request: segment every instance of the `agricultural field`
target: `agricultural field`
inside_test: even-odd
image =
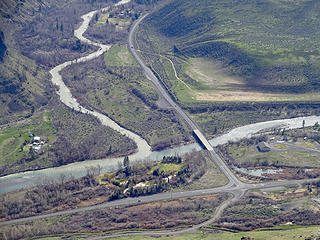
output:
[[[133,22],[142,14],[146,11],[151,10],[152,6],[148,6],[140,3],[137,1],[132,1],[126,6],[111,6],[109,9],[96,14],[92,19],[87,30],[84,35],[91,39],[101,42],[105,44],[113,44],[117,43],[122,44],[126,44],[129,30]]]
[[[193,80],[192,84],[187,85],[184,91],[189,91],[188,95],[191,96],[192,101],[223,101],[221,102],[230,101],[259,101],[263,102],[276,101],[320,101],[319,92],[309,93],[301,93],[299,94],[295,93],[267,92],[256,90],[246,84],[246,82],[240,77],[234,76],[228,72],[227,68],[223,67],[221,62],[205,58],[189,58],[187,63],[183,64],[181,75],[185,76],[184,82],[186,82],[191,79]],[[187,93],[180,93],[181,95],[185,95]]]

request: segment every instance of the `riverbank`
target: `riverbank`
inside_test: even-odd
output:
[[[119,162],[123,162],[123,158],[107,158],[105,159],[84,161],[58,167],[34,171],[19,173],[10,175],[0,178],[0,193],[3,193],[29,187],[40,183],[47,179],[56,179],[61,175],[71,176],[78,178],[85,176],[89,167],[96,166],[101,166],[101,172],[108,172],[117,168]],[[271,121],[258,123],[236,128],[227,133],[215,138],[211,139],[210,143],[214,146],[226,143],[229,141],[234,141],[253,136],[256,134],[266,133],[278,128],[293,129],[302,127],[302,121],[305,120],[305,127],[312,126],[317,122],[320,122],[320,116],[312,116],[302,118],[304,117]],[[189,153],[195,150],[201,150],[200,144],[195,143],[175,148],[152,152],[146,157],[140,158],[135,155],[129,157],[131,162],[139,160],[146,160],[155,161],[163,158],[163,156],[168,156],[181,155],[185,153]]]

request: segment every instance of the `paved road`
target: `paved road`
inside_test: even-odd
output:
[[[190,127],[194,131],[198,131],[204,136],[203,134],[197,126],[189,116],[175,103],[157,77],[153,73],[150,69],[143,61],[137,53],[137,51],[134,46],[135,32],[138,26],[149,14],[142,16],[138,21],[136,21],[130,30],[129,37],[128,42],[129,40],[129,48],[132,54],[138,62],[143,69],[147,78],[154,84],[158,91],[171,107],[176,110],[176,112],[180,115],[183,120],[185,120]],[[241,187],[239,186],[243,186],[243,183],[237,179],[237,178],[234,174],[228,167],[222,159],[218,156],[214,150],[210,150],[211,157],[218,166],[220,167],[221,171],[225,174],[229,181],[229,183],[227,186],[235,185]],[[211,146],[207,139],[204,139],[205,143]]]
[[[105,203],[97,205],[58,212],[25,218],[12,220],[4,222],[0,222],[0,226],[18,223],[33,220],[61,215],[77,213],[87,211],[95,210],[112,207],[132,205],[151,202],[189,197],[219,193],[230,193],[234,196],[218,207],[213,218],[202,224],[196,226],[191,229],[195,229],[210,223],[219,218],[223,211],[227,206],[241,197],[249,190],[256,189],[266,189],[295,184],[300,184],[315,181],[320,179],[296,180],[287,181],[269,182],[254,184],[246,184],[239,181],[233,173],[218,155],[213,151],[209,151],[214,162],[220,167],[224,174],[228,177],[229,181],[227,185],[220,187],[208,189],[172,193],[168,192],[156,194],[149,196],[140,197],[140,201],[136,198],[128,198]],[[132,53],[144,70],[148,79],[150,79],[164,98],[178,113],[189,125],[193,130],[198,129],[196,125],[188,116],[170,97],[164,88],[149,68],[144,63],[137,54],[132,41],[134,33],[138,25],[146,16],[144,16],[135,23],[132,28],[129,35],[129,45]],[[181,231],[187,231],[186,229]]]
[[[245,184],[243,183],[241,187],[237,186],[232,186],[228,185],[220,187],[208,189],[188,191],[178,192],[166,192],[152,195],[148,196],[144,196],[137,198],[127,198],[87,207],[78,208],[70,210],[61,211],[53,213],[24,218],[11,220],[10,221],[0,222],[0,226],[1,226],[39,219],[50,217],[83,212],[101,209],[108,208],[123,206],[127,206],[146,203],[167,200],[198,196],[219,193],[230,193],[237,197],[230,200],[229,204],[230,203],[236,200],[245,194],[248,190],[257,189],[262,189],[274,188],[280,186],[284,186],[307,183],[310,182],[320,180],[320,178],[316,179],[283,181],[273,182],[269,182],[254,184]],[[214,218],[215,220],[219,216],[227,205],[220,208],[220,210],[216,214]]]

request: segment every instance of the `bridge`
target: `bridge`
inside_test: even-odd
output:
[[[211,145],[201,132],[197,129],[194,129],[193,132],[201,143],[203,144],[205,148],[209,151],[213,151],[213,149]]]

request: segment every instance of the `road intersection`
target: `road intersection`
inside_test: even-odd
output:
[[[139,24],[149,15],[145,15],[134,23],[129,34],[129,48],[132,54],[143,69],[147,78],[154,84],[160,94],[173,109],[175,109],[182,119],[184,119],[193,131],[199,131],[204,139],[201,141],[206,141],[204,145],[209,144],[211,148],[207,147],[212,161],[216,163],[229,180],[228,184],[224,186],[215,188],[177,192],[167,192],[136,198],[127,198],[87,207],[78,208],[30,217],[0,222],[0,226],[2,226],[51,217],[82,212],[114,207],[134,205],[158,201],[176,199],[197,196],[220,193],[229,193],[234,197],[230,198],[217,208],[213,218],[206,222],[193,227],[192,229],[197,229],[215,221],[221,216],[225,208],[245,195],[249,190],[258,189],[271,189],[277,187],[307,183],[320,180],[320,179],[295,180],[285,181],[269,182],[250,184],[241,182],[227,165],[213,149],[210,144],[193,121],[172,99],[162,84],[142,60],[138,54],[133,43],[134,36]]]

